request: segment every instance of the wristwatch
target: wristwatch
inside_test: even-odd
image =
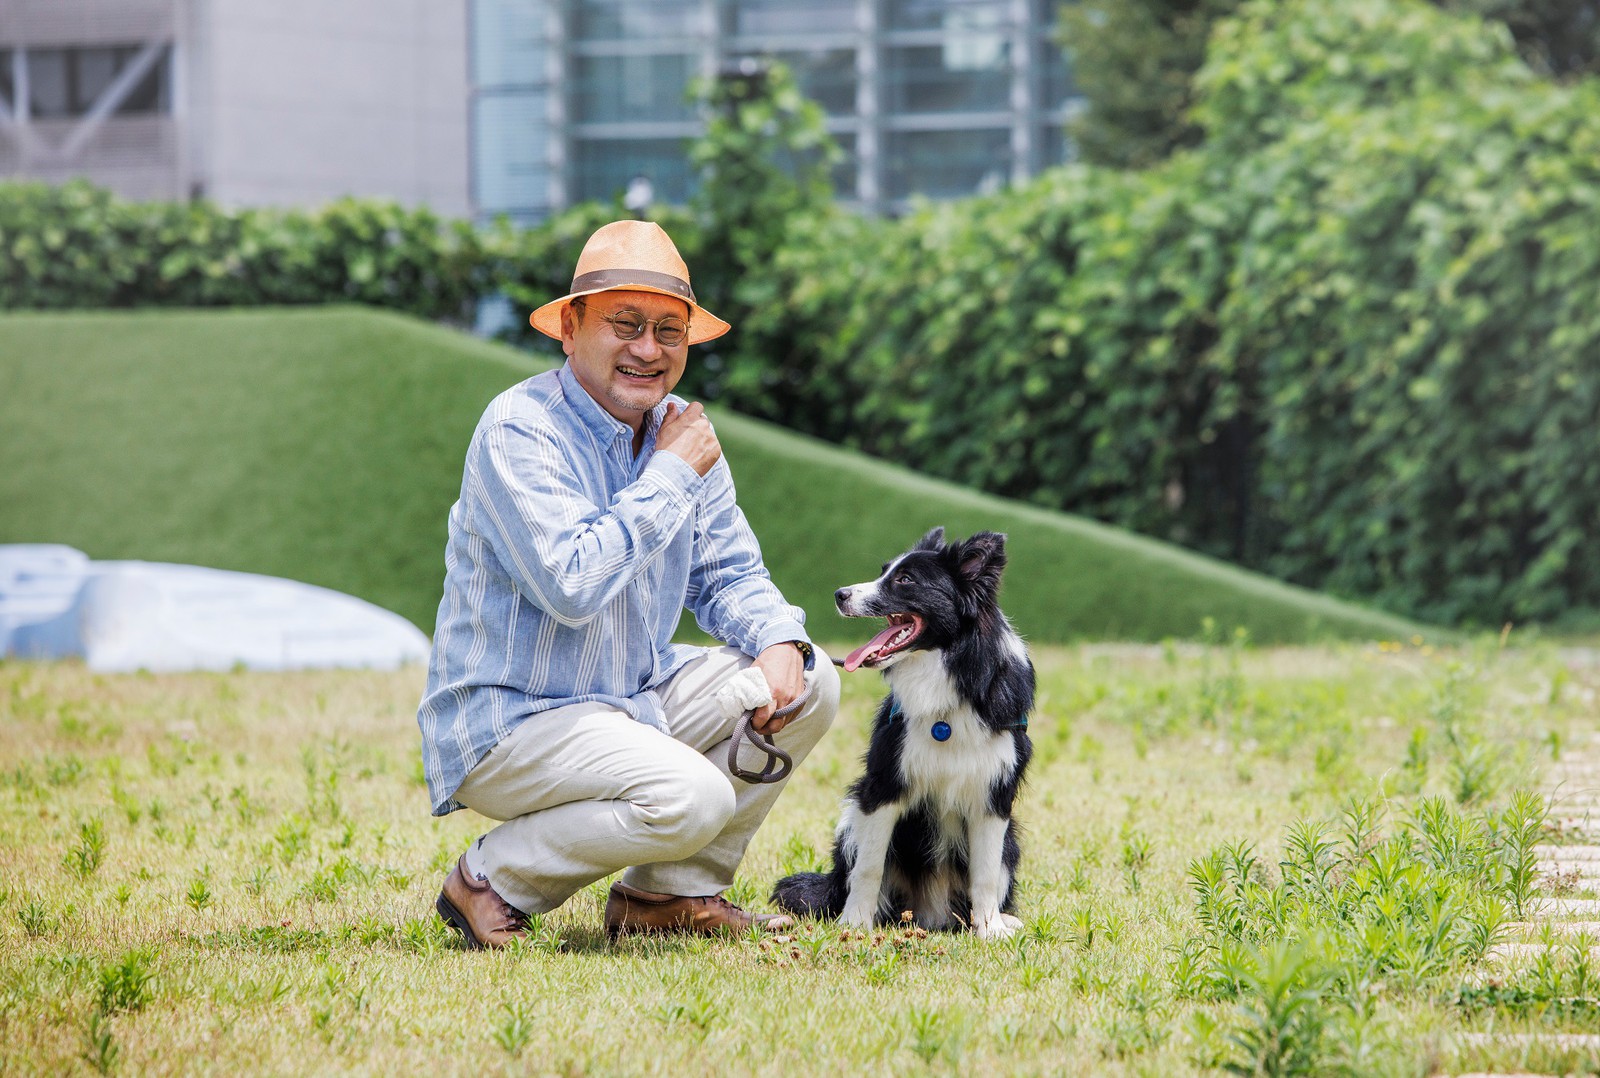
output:
[[[813,647],[807,641],[797,640],[787,641],[797,648],[803,656],[804,662],[804,670],[811,671],[814,667],[815,655]]]

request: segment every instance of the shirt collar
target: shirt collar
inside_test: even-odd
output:
[[[631,440],[633,429],[607,412],[589,393],[577,379],[568,360],[558,371],[558,379],[566,399],[582,423],[602,442],[609,442],[625,435]],[[645,417],[644,430],[647,444],[653,442],[653,434],[662,420],[669,397],[664,399]]]

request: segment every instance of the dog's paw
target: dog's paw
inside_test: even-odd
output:
[[[1021,922],[1017,918],[996,912],[992,914],[974,918],[973,930],[979,938],[988,941],[1005,939],[1011,936],[1021,927]]]
[[[842,926],[858,929],[871,929],[874,925],[874,909],[848,906],[842,912],[838,920]]]

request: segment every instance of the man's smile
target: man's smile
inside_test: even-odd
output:
[[[651,370],[645,367],[637,367],[629,365],[617,365],[616,370],[629,380],[639,382],[650,382],[658,379],[664,374],[663,370]]]

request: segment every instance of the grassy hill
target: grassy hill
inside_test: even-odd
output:
[[[484,405],[499,391],[540,368],[512,350],[407,318],[364,309],[249,309],[214,312],[16,314],[0,317],[0,542],[63,542],[99,557],[185,562],[295,578],[365,597],[431,630],[442,583],[446,514],[458,491],[465,446]],[[1039,641],[1192,637],[1208,615],[1226,629],[1241,625],[1259,642],[1407,636],[1420,630],[1412,623],[1335,601],[1092,522],[974,493],[728,413],[714,415],[739,491],[779,585],[810,613],[813,633],[824,642],[864,639],[863,629],[832,614],[832,590],[868,578],[930,526],[943,523],[954,537],[987,527],[1009,533],[1011,556],[1003,604],[1026,636]]]

